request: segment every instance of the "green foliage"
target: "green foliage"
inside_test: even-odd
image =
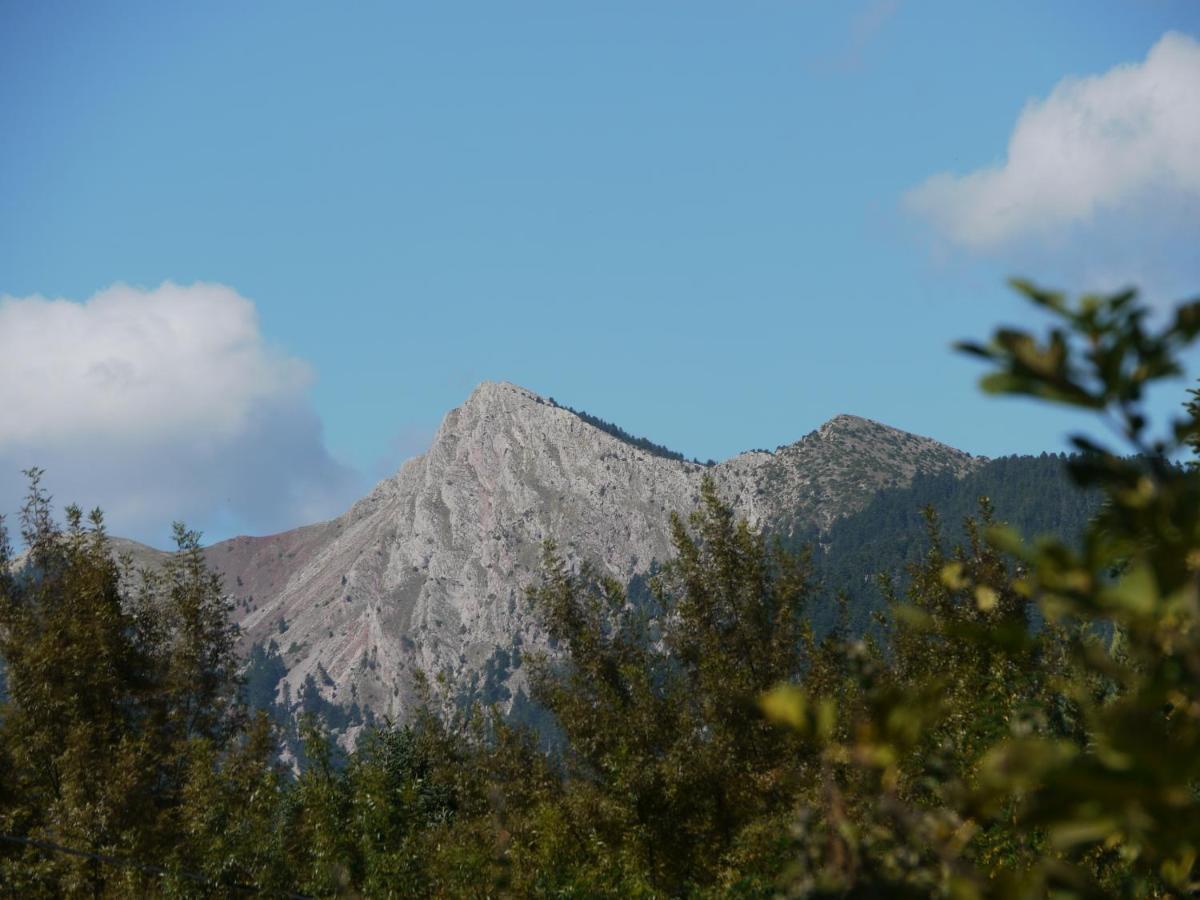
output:
[[[0,831],[10,839],[55,842],[90,854],[154,861],[155,866],[175,873],[190,862],[185,838],[204,840],[192,816],[199,807],[216,816],[223,807],[234,819],[251,813],[251,808],[231,807],[201,788],[219,771],[242,772],[246,754],[262,756],[261,724],[249,732],[244,710],[238,702],[234,637],[217,579],[205,569],[196,534],[176,526],[177,552],[162,572],[137,579],[127,563],[113,560],[98,510],[85,523],[80,509],[68,506],[65,530],[56,525],[37,470],[32,470],[29,496],[21,515],[22,537],[29,551],[23,568],[10,572],[7,536],[0,538],[0,655],[6,660],[9,694],[0,719],[0,747],[5,773],[0,815]],[[0,852],[0,880],[20,894],[136,894],[140,870],[105,867],[92,858],[55,855],[10,840]],[[212,883],[246,873],[228,859]]]
[[[1200,421],[1200,389],[1189,389],[1190,398],[1184,405],[1189,418],[1193,421]],[[1192,434],[1183,438],[1183,442],[1187,444],[1195,457],[1200,458],[1200,435]],[[1187,464],[1194,470],[1200,465],[1200,459],[1194,459]]]
[[[621,584],[596,576],[588,566],[573,574],[549,545],[543,583],[531,594],[561,655],[530,658],[534,695],[555,717],[567,740],[567,820],[591,810],[576,848],[563,850],[566,884],[589,893],[611,883],[618,893],[676,893],[718,883],[725,877],[728,859],[749,826],[789,806],[788,780],[804,762],[794,740],[765,726],[754,704],[760,693],[780,680],[798,677],[814,652],[804,613],[809,593],[808,564],[736,521],[706,478],[701,490],[701,506],[687,525],[677,517],[671,522],[676,556],[653,580],[651,609],[629,603]]]
[[[1200,301],[1183,304],[1159,330],[1146,328],[1147,311],[1127,292],[1109,298],[1087,297],[1071,308],[1057,295],[1019,285],[1034,301],[1055,313],[1068,337],[1051,337],[1051,345],[1065,348],[1061,359],[1048,369],[1041,365],[1045,350],[1033,338],[1000,340],[990,348],[971,348],[990,358],[1013,392],[1052,392],[1055,398],[1100,411],[1139,455],[1127,458],[1088,438],[1074,438],[1083,455],[1071,465],[1078,482],[1099,488],[1107,500],[1078,552],[1051,538],[1029,547],[1005,531],[992,536],[994,543],[1020,558],[1025,574],[1014,585],[1037,602],[1049,621],[1110,624],[1114,635],[1107,650],[1089,630],[1076,633],[1066,647],[1076,675],[1060,689],[1077,707],[1088,740],[1069,744],[1041,734],[1017,737],[992,749],[984,760],[981,808],[987,812],[1021,780],[1039,786],[1020,797],[1021,818],[1045,832],[1053,854],[1037,874],[1047,885],[1058,879],[1130,895],[1195,891],[1200,884],[1195,864],[1200,845],[1200,704],[1200,475],[1172,463],[1172,455],[1195,442],[1200,423],[1194,414],[1171,421],[1162,434],[1150,435],[1142,402],[1147,385],[1181,373],[1177,351],[1200,335]]]
[[[946,558],[936,548],[914,573],[905,602],[895,601],[894,661],[882,669],[871,659],[856,680],[856,695],[819,719],[812,712],[821,695],[810,688],[780,688],[763,700],[768,715],[824,742],[828,802],[801,821],[808,838],[792,874],[791,890],[799,896],[838,891],[939,893],[954,896],[1175,896],[1194,893],[1198,886],[1200,751],[1200,633],[1200,477],[1170,460],[1200,432],[1194,404],[1162,434],[1151,437],[1142,403],[1148,384],[1181,373],[1175,354],[1200,333],[1200,303],[1187,304],[1155,332],[1131,293],[1083,298],[1077,305],[1022,283],[1017,287],[1059,320],[1046,339],[1006,329],[989,345],[965,345],[997,368],[983,383],[992,392],[1023,394],[1094,410],[1124,438],[1129,456],[1084,437],[1073,438],[1081,453],[1068,466],[1078,484],[1100,491],[1105,501],[1077,547],[1054,536],[1026,545],[1011,528],[982,526],[965,552]],[[839,852],[821,856],[810,851],[814,840],[838,844]],[[1035,607],[1046,624],[1034,632],[1025,625]]]

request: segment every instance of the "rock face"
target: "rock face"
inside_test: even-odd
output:
[[[841,415],[799,441],[772,453],[753,450],[710,468],[654,455],[612,436],[544,398],[510,384],[484,383],[444,420],[428,452],[411,460],[338,519],[265,538],[236,538],[210,547],[208,558],[224,574],[246,642],[276,640],[283,654],[291,696],[311,673],[328,699],[347,704],[353,700],[379,714],[402,718],[412,702],[413,677],[418,672],[462,695],[504,697],[524,684],[517,650],[538,646],[543,639],[523,591],[537,576],[543,539],[553,538],[568,559],[596,561],[617,578],[628,579],[669,555],[668,513],[690,511],[698,500],[700,480],[709,471],[721,492],[751,524],[817,529],[863,507],[878,489],[906,485],[917,471],[966,473],[981,461],[949,447],[860,418]]]

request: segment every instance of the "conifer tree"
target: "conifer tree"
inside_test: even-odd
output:
[[[0,582],[0,652],[7,664],[9,698],[0,723],[0,739],[11,767],[6,776],[12,802],[0,811],[0,827],[9,835],[49,840],[96,853],[141,853],[151,841],[140,826],[155,818],[155,785],[152,743],[153,660],[143,644],[141,625],[122,605],[120,570],[111,556],[99,512],[93,513],[88,528],[78,507],[68,507],[65,531],[54,522],[39,470],[30,470],[30,491],[21,515],[22,536],[27,549],[24,565]],[[48,856],[29,846],[16,850],[10,843],[0,861],[0,878],[17,890],[38,894],[49,889],[72,893],[99,892],[113,875],[90,859]]]
[[[228,621],[219,580],[205,566],[197,535],[177,525],[178,550],[161,573],[134,573],[128,562],[115,559],[98,510],[86,522],[78,507],[67,507],[65,529],[56,524],[40,470],[33,470],[20,522],[26,553],[14,571],[7,537],[0,527],[0,656],[6,661],[9,695],[0,714],[0,754],[7,765],[0,798],[0,880],[20,894],[130,895],[170,885],[240,883],[268,865],[241,852],[216,853],[218,833],[267,832],[277,789],[272,731],[262,720],[250,730],[238,696],[234,630]],[[230,788],[234,784],[260,791],[250,804]],[[195,852],[208,840],[214,856]]]

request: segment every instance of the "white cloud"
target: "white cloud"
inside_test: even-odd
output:
[[[237,530],[272,531],[336,514],[351,500],[359,479],[330,457],[306,393],[313,376],[307,364],[273,349],[263,341],[254,305],[226,286],[200,283],[188,286],[166,283],[152,291],[118,284],[81,303],[40,297],[0,297],[0,511],[15,510],[24,485],[20,469],[35,465],[45,468],[50,489],[64,501],[104,507],[113,532],[161,543],[173,519],[182,519],[218,535]]]
[[[1178,221],[1200,210],[1200,43],[1184,34],[1168,32],[1153,46],[1144,62],[1120,66],[1095,77],[1063,79],[1045,99],[1031,101],[1019,116],[1002,163],[960,175],[945,173],[935,175],[906,194],[906,206],[929,221],[948,241],[974,251],[995,252],[1032,242],[1058,241],[1068,245],[1090,228],[1102,227],[1109,233],[1125,219],[1129,233],[1161,218],[1159,210]]]

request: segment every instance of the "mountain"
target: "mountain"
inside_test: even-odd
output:
[[[417,674],[441,683],[455,696],[505,700],[517,696],[525,681],[520,665],[521,651],[542,645],[544,638],[523,592],[539,571],[542,541],[552,537],[570,561],[593,560],[610,574],[627,582],[670,554],[669,514],[694,509],[704,473],[712,475],[722,495],[751,523],[793,533],[818,532],[865,507],[879,491],[908,485],[916,474],[963,476],[983,461],[947,446],[860,418],[840,415],[795,443],[772,452],[751,451],[710,467],[680,459],[585,416],[512,384],[484,383],[444,419],[430,447],[335,520],[267,537],[241,537],[210,546],[207,557],[224,575],[247,646],[276,644],[282,660],[279,697],[325,701],[401,718],[410,706]]]

